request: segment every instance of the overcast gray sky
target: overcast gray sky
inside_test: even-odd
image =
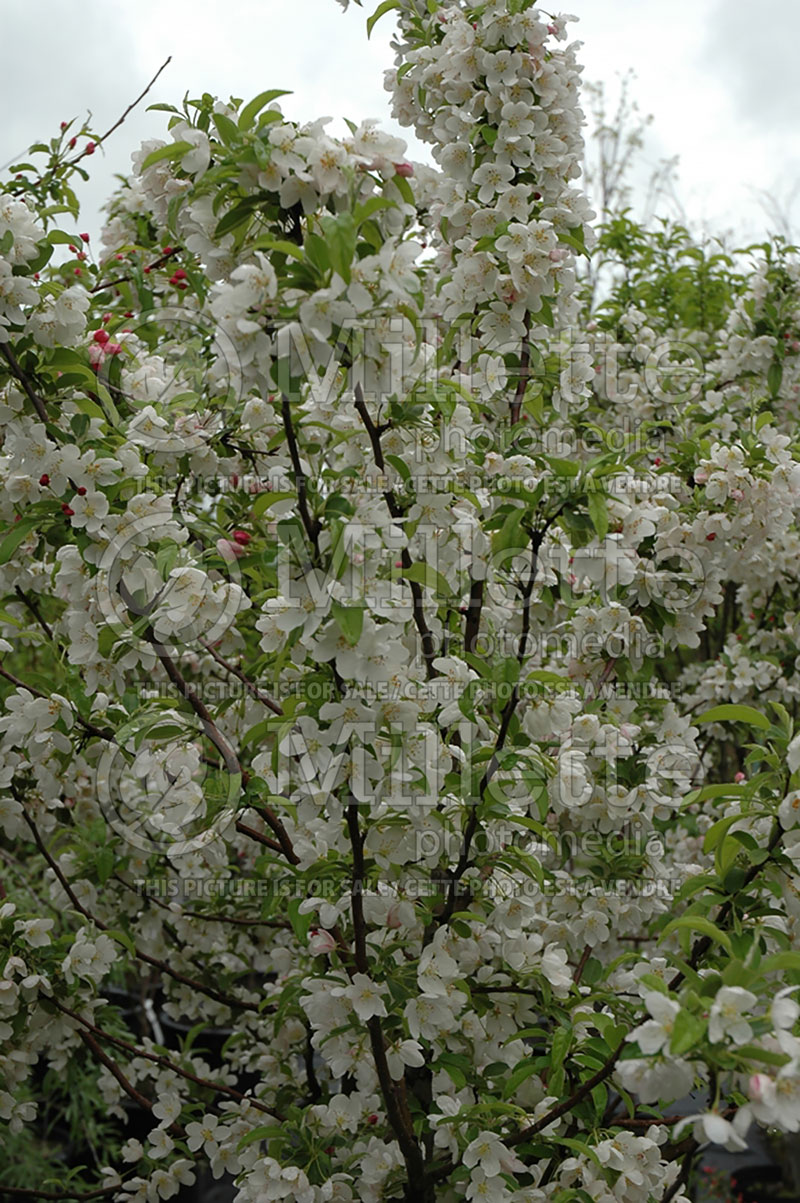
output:
[[[377,0],[343,13],[334,0],[142,0],[122,5],[102,0],[4,0],[1,58],[4,117],[0,135],[0,165],[22,152],[34,140],[50,138],[61,121],[91,111],[100,132],[111,125],[170,53],[173,60],[145,102],[179,102],[185,92],[249,98],[268,87],[291,88],[295,95],[284,98],[284,111],[293,119],[378,117],[390,125],[382,72],[390,63],[391,13],[382,19],[368,42],[364,22]],[[786,199],[800,178],[800,76],[795,62],[800,30],[800,6],[790,0],[763,0],[755,6],[742,0],[568,0],[567,9],[580,18],[572,33],[582,41],[586,80],[604,80],[613,93],[619,75],[632,67],[636,73],[634,94],[643,112],[655,115],[645,157],[654,163],[660,158],[680,154],[678,193],[691,220],[715,230],[733,229],[741,238],[762,235],[768,223],[758,199],[762,190]],[[98,208],[113,186],[113,173],[130,171],[130,154],[143,138],[162,135],[166,115],[145,112],[143,104],[110,139],[105,152],[85,161],[94,179],[80,192],[86,206],[81,228],[99,230]],[[412,145],[411,157],[424,154]]]

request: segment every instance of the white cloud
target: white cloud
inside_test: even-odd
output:
[[[7,0],[4,10],[5,47],[35,47],[35,76],[28,53],[6,54],[4,66],[5,119],[0,138],[0,164],[23,151],[30,142],[54,135],[61,119],[92,111],[100,131],[112,124],[169,53],[173,60],[146,101],[179,102],[186,92],[249,97],[270,86],[293,89],[283,104],[288,115],[303,121],[326,115],[340,119],[373,116],[391,124],[382,73],[391,63],[392,14],[385,16],[367,42],[364,19],[375,3],[343,13],[334,0],[142,0],[123,6],[83,0],[77,20],[71,0]],[[734,225],[742,234],[760,234],[766,222],[755,194],[758,189],[788,190],[797,175],[800,141],[794,122],[800,85],[793,61],[800,25],[800,9],[779,0],[763,0],[757,10],[739,0],[574,0],[569,7],[581,18],[572,33],[582,41],[585,78],[609,80],[632,67],[638,76],[634,92],[643,112],[655,114],[648,150],[650,160],[680,154],[680,193],[690,218],[717,228]],[[89,161],[93,180],[81,190],[85,229],[99,229],[97,210],[113,186],[113,174],[129,172],[131,151],[145,138],[162,134],[166,115],[145,112],[143,104],[110,139],[105,153]],[[411,144],[412,157],[427,157],[405,131],[399,131]]]

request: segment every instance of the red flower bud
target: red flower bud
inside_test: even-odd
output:
[[[65,516],[69,517],[74,515],[74,511],[68,504],[64,503],[61,507],[62,511]]]
[[[85,243],[88,243],[90,240],[90,234],[85,232],[79,235],[80,239]]]
[[[69,141],[68,145],[72,149],[74,149],[77,143],[77,138],[73,136]]]
[[[39,480],[39,484],[45,488],[50,482],[50,478],[48,474],[44,472]]]
[[[88,141],[85,150],[85,154],[90,155],[94,153],[96,145],[93,141]]]
[[[79,496],[85,496],[87,492],[86,486],[79,486],[76,491]]]
[[[251,540],[252,536],[247,532],[243,530],[235,530],[233,533],[233,540],[241,545],[246,546]]]
[[[706,540],[710,542],[714,541],[717,538],[716,533],[712,532],[706,536]]]

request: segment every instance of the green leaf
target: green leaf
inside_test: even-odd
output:
[[[601,493],[591,490],[588,494],[588,510],[590,518],[597,534],[601,540],[606,537],[609,527],[609,518],[606,497]]]
[[[785,951],[765,958],[761,963],[759,967],[760,971],[765,974],[775,972],[784,972],[789,971],[796,972],[800,972],[800,952],[794,951]]]
[[[250,1130],[242,1137],[237,1146],[237,1151],[240,1151],[246,1147],[258,1141],[271,1138],[275,1136],[278,1129],[278,1122],[272,1125],[262,1125]]]
[[[305,258],[303,248],[294,243],[289,241],[270,238],[259,238],[252,245],[252,250],[262,249],[271,250],[301,260]]]
[[[421,562],[417,562],[409,567],[393,571],[392,575],[395,579],[404,578],[429,588],[440,595],[447,597],[452,596],[452,590],[446,579],[436,570],[429,565]]]
[[[674,1056],[682,1056],[697,1044],[704,1036],[706,1029],[706,1022],[700,1018],[685,1010],[681,1010],[676,1017],[674,1022],[670,1044],[670,1053]]]
[[[333,269],[348,285],[351,280],[351,269],[356,243],[356,227],[352,213],[345,212],[335,218],[329,217],[323,218],[321,223],[325,236],[330,262]]]
[[[224,144],[229,147],[237,145],[241,142],[239,127],[228,117],[221,113],[214,113],[212,117],[221,138]]]
[[[296,493],[288,491],[279,491],[277,492],[266,492],[259,495],[253,504],[252,511],[254,518],[258,518],[268,509],[274,504],[283,501],[296,498]]]
[[[525,550],[529,542],[529,536],[521,530],[521,524],[525,516],[525,510],[521,508],[514,508],[506,517],[501,528],[492,536],[492,550],[493,556],[510,549],[514,549],[514,554],[521,553]]]
[[[332,600],[331,607],[333,617],[350,646],[356,646],[362,634],[364,618],[364,609],[358,606],[346,607]]]
[[[104,886],[113,873],[115,864],[115,857],[112,848],[105,844],[96,854],[95,862],[99,884]]]
[[[272,101],[281,96],[291,94],[289,90],[273,89],[261,93],[245,105],[239,115],[238,125],[240,130],[247,130],[251,128],[258,113]]]
[[[779,395],[783,377],[783,365],[780,361],[774,360],[769,366],[767,380],[771,398],[776,400]]]
[[[41,515],[36,517],[22,518],[12,526],[0,543],[0,565],[6,564],[10,560],[17,548],[24,540],[30,532],[36,529],[41,524]]]
[[[405,483],[411,478],[411,470],[403,459],[397,455],[387,454],[384,457],[386,462],[390,464],[400,475]]]
[[[353,216],[357,227],[370,218],[376,212],[382,209],[389,208],[396,208],[395,203],[387,198],[382,196],[371,196],[364,203],[357,205],[354,211]]]
[[[732,814],[724,817],[713,824],[706,833],[703,844],[703,851],[707,853],[712,852],[723,839],[731,826],[742,818],[742,814]]]
[[[775,1066],[783,1066],[789,1062],[790,1057],[786,1054],[771,1050],[765,1049],[755,1045],[742,1045],[736,1048],[737,1056]]]
[[[185,154],[194,149],[193,145],[187,141],[178,141],[157,149],[150,153],[143,162],[140,169],[140,173],[146,170],[151,166],[158,162],[166,160],[174,160],[182,158]]]
[[[558,476],[562,476],[572,478],[576,477],[580,471],[580,464],[575,461],[548,455],[544,457],[547,462]]]
[[[136,950],[134,942],[128,933],[120,930],[107,930],[104,933],[121,944],[133,955],[136,956]]]
[[[400,193],[403,200],[411,206],[415,206],[415,200],[413,192],[407,178],[396,173],[392,180]]]
[[[401,7],[400,0],[384,0],[367,20],[366,27],[367,29],[368,39],[371,35],[372,30],[379,19],[388,12],[394,9],[398,9]]]
[[[661,941],[675,930],[687,930],[691,932],[696,932],[708,937],[725,948],[728,953],[732,955],[733,951],[732,944],[729,936],[706,917],[698,915],[683,915],[669,922],[661,933]]]
[[[771,724],[765,715],[759,711],[749,706],[738,704],[722,704],[706,711],[694,720],[698,724],[702,723],[727,721],[742,722],[748,725],[764,730],[768,730]]]

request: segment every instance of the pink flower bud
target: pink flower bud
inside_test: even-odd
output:
[[[742,772],[736,772],[734,779],[736,783],[740,783],[746,780],[746,774]]]
[[[309,939],[309,949],[315,955],[329,955],[336,947],[336,941],[329,931],[318,929]]]
[[[240,544],[224,538],[220,538],[216,542],[215,546],[222,558],[228,562],[232,562],[244,554],[244,549]]]
[[[414,169],[412,164],[404,161],[405,162],[395,163],[394,166],[396,173],[402,177],[407,178],[413,177],[414,173]]]
[[[695,483],[701,485],[705,484],[708,479],[708,473],[706,469],[700,468],[694,471],[693,475]]]
[[[751,1076],[749,1080],[748,1087],[751,1098],[757,1101],[763,1101],[765,1095],[769,1090],[772,1085],[772,1079],[767,1075],[758,1073]]]

